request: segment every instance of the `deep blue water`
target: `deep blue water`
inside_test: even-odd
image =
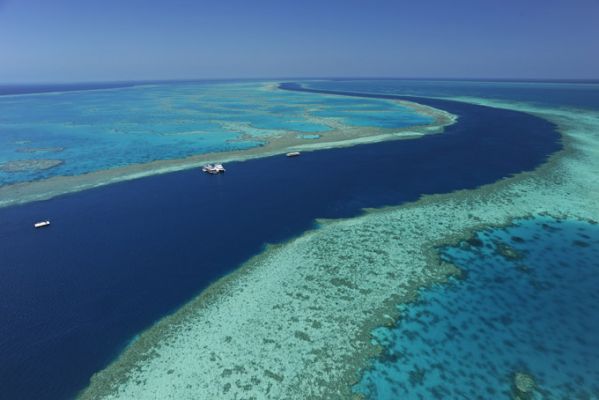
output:
[[[461,119],[444,133],[409,141],[398,141],[307,153],[291,160],[283,156],[228,164],[226,176],[208,176],[193,170],[134,180],[47,200],[0,210],[0,398],[67,398],[86,385],[90,376],[110,362],[133,336],[190,299],[203,288],[261,250],[265,244],[285,240],[310,228],[317,217],[336,218],[355,216],[365,207],[376,207],[412,201],[426,194],[473,188],[537,166],[562,146],[553,125],[530,115],[448,101],[427,99],[418,101],[457,114]],[[52,219],[52,226],[42,230],[32,229],[32,222],[47,218]]]
[[[517,221],[516,225],[503,229],[491,229],[480,232],[472,239],[457,246],[442,249],[442,257],[452,262],[465,271],[463,279],[453,279],[451,283],[422,291],[419,302],[400,307],[401,318],[394,328],[378,328],[374,335],[385,350],[355,389],[371,399],[511,399],[514,393],[514,377],[517,372],[529,374],[537,382],[537,389],[527,399],[594,399],[599,397],[599,266],[599,225],[585,222],[538,217],[533,219]]]
[[[415,96],[446,97],[462,96],[524,102],[543,106],[585,108],[593,110],[599,109],[599,82],[529,82],[523,81],[511,82],[440,80],[419,80],[399,79],[395,80],[385,79],[381,80],[373,79],[355,79],[349,80],[337,79],[306,82],[302,83],[309,88],[350,92],[364,92],[378,94]]]

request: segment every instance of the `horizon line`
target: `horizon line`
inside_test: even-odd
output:
[[[449,77],[385,76],[304,76],[300,77],[296,76],[277,76],[273,77],[239,77],[202,78],[196,77],[192,78],[140,79],[92,80],[60,81],[42,81],[0,82],[0,87],[21,86],[50,85],[70,85],[93,84],[134,84],[190,82],[223,81],[252,81],[285,80],[408,80],[433,81],[508,82],[567,83],[599,83],[599,77],[595,78],[524,78],[512,77],[508,78],[486,77]]]

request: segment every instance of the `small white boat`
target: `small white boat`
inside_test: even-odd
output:
[[[285,155],[288,157],[295,157],[300,155],[301,153],[296,151],[294,152],[290,152]]]
[[[213,165],[211,164],[207,164],[202,167],[202,171],[211,174],[217,174],[224,173],[226,170],[222,164],[215,164]]]
[[[50,225],[50,221],[48,220],[44,221],[41,221],[34,224],[35,229],[36,228],[40,228],[45,227]]]

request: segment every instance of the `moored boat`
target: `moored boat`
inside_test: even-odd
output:
[[[207,164],[202,167],[202,171],[211,174],[217,174],[224,173],[226,170],[222,164]]]
[[[288,157],[296,157],[300,155],[301,153],[296,151],[294,152],[290,152],[285,155]]]

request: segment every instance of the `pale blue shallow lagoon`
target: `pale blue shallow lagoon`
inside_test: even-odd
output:
[[[376,99],[358,99],[283,91],[266,82],[175,82],[169,83],[137,85],[108,89],[71,91],[0,96],[0,186],[43,179],[56,176],[70,176],[159,160],[180,159],[194,155],[245,150],[263,146],[274,138],[290,134],[294,138],[317,139],[336,129],[357,128],[399,128],[432,123],[431,118],[394,102]]]
[[[535,382],[535,389],[519,398],[538,399],[594,399],[599,393],[599,272],[599,225],[575,220],[557,220],[546,216],[532,219],[521,220],[506,228],[485,230],[457,246],[441,248],[442,258],[455,264],[464,271],[463,277],[422,292],[417,303],[400,306],[401,319],[394,328],[380,328],[373,333],[384,349],[383,353],[364,374],[355,390],[370,399],[516,399],[515,374],[525,374]]]

